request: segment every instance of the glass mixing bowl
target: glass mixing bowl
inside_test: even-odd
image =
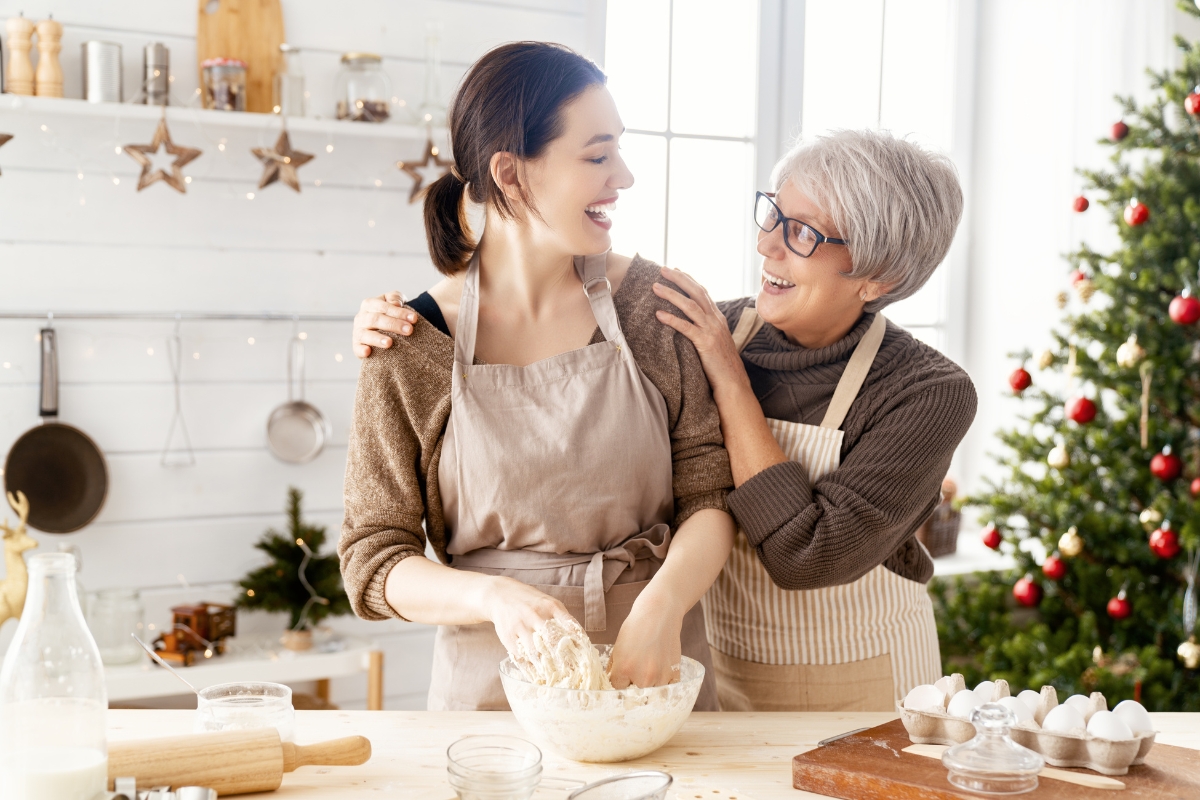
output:
[[[576,690],[535,685],[528,680],[523,671],[508,658],[501,662],[499,669],[503,688],[514,715],[526,731],[543,747],[573,760],[606,763],[635,759],[657,750],[675,735],[691,713],[704,677],[704,666],[692,659],[683,656],[680,680],[667,686],[616,690]],[[599,646],[602,662],[607,664],[612,646]]]

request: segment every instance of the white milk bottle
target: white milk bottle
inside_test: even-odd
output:
[[[106,688],[99,651],[85,623],[76,590],[74,557],[68,553],[45,553],[28,558],[29,587],[23,613],[0,670],[0,797],[4,800],[92,800],[105,791],[107,780],[107,755],[105,733]]]

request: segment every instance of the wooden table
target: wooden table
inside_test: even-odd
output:
[[[643,760],[610,765],[579,764],[545,752],[544,775],[591,781],[606,775],[633,769],[660,769],[671,773],[676,779],[671,795],[679,800],[763,800],[819,797],[791,788],[791,758],[815,746],[819,740],[853,729],[877,725],[897,717],[888,713],[693,713],[679,734],[663,748]],[[309,800],[402,797],[412,800],[450,800],[456,796],[447,783],[445,749],[462,735],[488,733],[527,736],[509,712],[299,711],[296,716],[297,742],[301,744],[353,734],[364,734],[373,742],[373,757],[361,767],[305,767],[285,777],[283,787],[272,796]],[[108,714],[110,737],[113,741],[192,732],[193,711],[112,710]],[[1160,742],[1200,749],[1200,713],[1152,714]],[[534,796],[540,800],[562,800],[566,793],[543,788]]]

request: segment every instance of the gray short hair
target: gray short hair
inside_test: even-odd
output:
[[[846,277],[894,285],[890,292],[867,304],[866,311],[875,311],[918,292],[946,256],[962,215],[963,197],[954,166],[948,158],[888,133],[869,130],[841,130],[796,144],[776,165],[771,178],[776,191],[789,181],[828,214],[848,244],[853,269]]]

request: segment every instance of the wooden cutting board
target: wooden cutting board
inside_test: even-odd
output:
[[[197,50],[198,66],[206,59],[222,57],[239,59],[247,63],[247,96],[246,111],[270,114],[273,110],[273,79],[283,63],[279,45],[285,42],[284,25],[280,0],[198,0]],[[202,85],[203,77],[201,70],[199,79]]]
[[[899,719],[793,757],[793,784],[795,788],[846,800],[976,800],[983,796],[953,787],[947,780],[947,771],[939,760],[902,751],[912,743]],[[1114,800],[1176,800],[1180,798],[1200,798],[1200,751],[1157,743],[1150,752],[1145,765],[1132,767],[1125,776],[1113,776],[1126,785],[1124,790],[1103,790],[1041,777],[1037,789],[1018,797],[1031,799],[1080,800],[1110,797]],[[1086,770],[1068,770],[1089,775],[1097,774]]]

